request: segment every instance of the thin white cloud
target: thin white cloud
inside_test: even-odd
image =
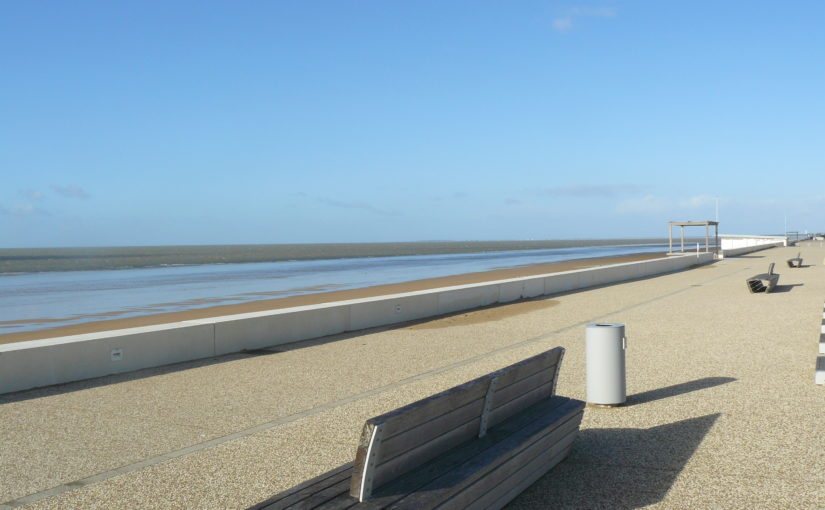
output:
[[[90,195],[83,189],[76,185],[72,184],[67,186],[53,185],[49,187],[59,195],[66,198],[76,198],[84,200],[90,198]]]
[[[616,7],[578,7],[572,9],[569,11],[571,15],[579,16],[600,17],[615,17],[617,13]]]
[[[446,196],[440,195],[433,195],[428,197],[429,200],[436,202],[441,202],[452,199],[453,200],[459,200],[467,198],[470,196],[468,193],[461,191],[456,191]]]
[[[380,208],[364,202],[355,202],[343,201],[327,198],[318,198],[317,200],[323,204],[339,208],[352,209],[357,209],[380,215],[389,216],[398,216],[400,213],[393,211]]]
[[[37,201],[45,199],[45,194],[37,190],[29,189],[23,189],[25,190],[20,190],[20,194],[26,198],[32,200],[37,200]]]
[[[716,197],[708,195],[698,195],[693,197],[673,199],[649,194],[639,198],[632,198],[624,200],[616,206],[616,211],[622,213],[661,213],[671,211],[690,211],[702,209],[707,209],[715,205]]]
[[[607,184],[603,185],[585,184],[577,184],[575,185],[546,188],[540,191],[544,195],[562,198],[562,197],[575,198],[611,198],[626,195],[637,194],[643,192],[646,188],[642,186],[631,184]]]
[[[42,209],[30,203],[23,203],[21,204],[16,204],[8,207],[0,205],[0,214],[8,216],[26,217],[27,216],[47,216],[51,214],[47,211]]]
[[[553,20],[553,27],[558,31],[563,33],[571,30],[573,26],[573,22],[572,17],[568,16],[558,17]]]
[[[599,18],[611,18],[617,16],[617,10],[612,7],[579,7],[568,9],[561,15],[553,19],[553,28],[560,33],[564,33],[568,32],[574,28],[575,23],[578,18],[594,17]]]

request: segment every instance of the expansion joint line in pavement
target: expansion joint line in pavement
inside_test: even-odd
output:
[[[695,289],[694,284],[686,287],[631,305],[534,337],[442,367],[338,400],[254,426],[246,429],[127,465],[81,479],[56,486],[46,490],[31,494],[0,504],[0,510],[8,510],[71,491],[121,475],[126,474],[157,464],[211,448],[228,442],[255,434],[311,416],[415,382],[427,379],[437,375],[457,369],[530,344],[540,342],[557,335],[599,320],[604,317],[624,312],[681,294]],[[749,268],[744,268],[729,274],[721,275],[705,281],[701,285],[711,283],[737,274]]]

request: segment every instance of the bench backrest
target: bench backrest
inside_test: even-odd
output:
[[[350,495],[362,501],[370,497],[374,490],[422,464],[475,437],[483,437],[488,429],[540,401],[553,396],[564,349],[558,347],[463,384],[366,421],[358,447],[351,482]]]
[[[775,263],[770,263],[769,268],[768,274],[771,275],[775,274],[774,273],[774,269]]]

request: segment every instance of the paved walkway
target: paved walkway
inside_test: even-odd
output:
[[[628,406],[614,409],[588,408],[572,456],[511,503],[512,509],[559,508],[825,508],[825,387],[814,385],[814,370],[825,291],[825,247],[773,249],[674,274],[447,317],[391,329],[379,329],[244,354],[0,396],[0,508],[245,508],[305,479],[352,460],[363,420],[557,345],[568,348],[559,383],[559,394],[585,399],[584,324],[595,321],[623,322],[628,326]],[[775,294],[749,295],[743,279],[766,270],[769,262],[776,262],[781,277]],[[801,251],[807,267],[789,270],[783,261]]]

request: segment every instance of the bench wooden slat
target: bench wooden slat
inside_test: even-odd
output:
[[[482,509],[499,508],[511,500],[517,494],[511,494],[513,488],[521,486],[524,479],[536,480],[566,457],[570,450],[578,432],[578,423],[572,420],[523,450],[507,461],[506,465],[481,478],[471,486],[439,506],[450,508],[478,508]]]
[[[369,422],[382,423],[384,427],[384,436],[388,439],[397,434],[410,429],[479,398],[483,398],[489,384],[489,378],[499,376],[498,388],[502,389],[516,382],[537,372],[556,365],[559,361],[563,352],[562,348],[556,348],[545,352],[481,377],[376,417],[370,419]]]
[[[488,375],[498,377],[498,391],[506,388],[512,384],[516,383],[541,371],[554,367],[560,363],[563,355],[563,349],[559,347],[545,352],[494,372]]]
[[[376,424],[383,424],[385,437],[388,439],[395,435],[407,431],[473,401],[484,398],[490,379],[486,376],[476,379],[410,404],[386,414],[371,418],[366,422]]]
[[[481,398],[453,411],[440,416],[415,428],[404,432],[382,442],[381,451],[375,462],[383,463],[425,442],[431,441],[449,431],[465,425],[470,422],[478,423],[478,418],[481,413],[485,400]]]
[[[338,483],[342,480],[348,480],[352,474],[353,464],[348,463],[304,482],[298,485],[280,493],[265,501],[252,506],[247,510],[283,510],[298,502],[310,497],[317,492]]]
[[[410,429],[463,405],[468,402],[483,397],[487,389],[489,379],[493,377],[499,377],[498,388],[505,388],[511,384],[535,373],[557,364],[563,352],[560,347],[552,349],[486,375],[418,401],[368,420],[371,422],[384,424],[384,437],[389,438],[402,431]]]
[[[377,466],[374,474],[373,487],[379,487],[389,481],[432,459],[440,454],[465,442],[477,437],[481,421],[480,416],[426,443],[421,444],[403,454]]]
[[[376,488],[465,441],[477,436],[482,421],[481,414],[467,422],[467,415],[453,415],[454,411],[484,398],[494,379],[498,388],[507,388],[549,368],[555,371],[552,376],[548,375],[548,390],[542,394],[548,397],[553,392],[558,368],[564,349],[555,348],[466,383],[366,421],[357,450],[350,493],[355,497],[368,498]],[[519,398],[517,404],[499,407],[490,417],[496,417],[486,425],[491,427],[538,400]],[[423,425],[427,431],[440,430],[440,435],[432,437],[433,431],[418,436],[418,427]],[[383,453],[385,441],[389,443],[390,454]],[[403,433],[404,437],[393,438]]]
[[[492,411],[494,412],[506,406],[512,401],[520,398],[538,388],[547,387],[551,393],[553,389],[553,378],[557,372],[557,364],[532,375],[504,388],[498,388],[493,396],[493,400]],[[514,408],[510,414],[514,414],[520,410]]]
[[[393,504],[388,508],[405,508],[418,510],[433,507],[441,503],[453,493],[459,492],[511,459],[531,445],[561,429],[561,436],[565,435],[564,426],[577,431],[583,412],[584,404],[567,398],[560,402],[558,397],[537,405],[519,416],[520,420],[512,420],[504,423],[501,427],[490,430],[489,436],[472,443],[471,448],[476,450],[471,458]]]
[[[489,420],[492,426],[502,422],[511,416],[535,404],[544,399],[551,398],[553,391],[553,387],[549,383],[535,388],[529,392],[521,396],[502,405],[498,408],[492,411],[491,415]]]
[[[403,477],[397,482],[386,485],[374,498],[361,503],[347,493],[346,484],[340,481],[334,484],[328,482],[339,477],[326,475],[326,479],[314,483],[315,491],[310,496],[283,506],[255,506],[262,509],[276,508],[294,510],[306,510],[320,506],[325,510],[342,510],[353,508],[368,510],[391,508],[422,510],[443,504],[443,508],[463,508],[471,503],[477,508],[491,508],[489,501],[508,502],[516,495],[566,456],[577,433],[582,413],[583,403],[562,397],[556,397],[525,412],[497,428],[491,429],[487,437],[471,442]],[[456,493],[452,499],[442,501],[452,492]],[[502,455],[502,451],[512,450],[511,455]],[[525,484],[524,477],[530,477],[530,483]]]
[[[513,475],[509,489],[498,497],[495,501],[490,502],[496,494],[491,492],[476,501],[467,507],[467,510],[498,510],[510,502],[522,492],[568,456],[572,448],[572,444],[578,431],[574,431],[565,440],[566,446],[556,453],[549,456],[536,458],[531,464]]]
[[[336,498],[328,502],[323,505],[323,510],[345,510],[358,508],[359,504],[356,498],[349,495],[348,491],[345,491]]]
[[[347,492],[350,484],[348,479],[344,479],[335,484],[328,486],[323,489],[316,492],[310,496],[290,506],[290,510],[311,510],[323,505],[327,508],[325,504]],[[350,501],[350,506],[355,501]]]
[[[480,415],[484,402],[483,398],[474,401],[460,408],[444,414],[413,429],[408,430],[382,441],[381,452],[375,461],[379,464],[383,463],[421,444],[432,440],[455,428],[462,427],[471,422],[477,423],[474,419]],[[557,371],[557,365],[553,365],[511,383],[503,388],[497,387],[493,396],[491,419],[488,426],[492,426],[508,416],[529,406],[539,399],[520,401],[520,405],[501,408],[511,401],[543,385],[547,387],[545,392],[539,396],[549,396],[551,390],[552,380]]]
[[[525,411],[496,427],[490,429],[485,437],[473,440],[444,454],[378,489],[370,499],[359,504],[358,510],[371,510],[392,507],[401,499],[434,483],[446,474],[452,472],[494,447],[503,440],[535,422],[538,416],[554,413],[554,417],[563,416],[567,413],[558,411],[572,402],[577,403],[582,410],[583,403],[563,397],[555,397],[542,405]]]

